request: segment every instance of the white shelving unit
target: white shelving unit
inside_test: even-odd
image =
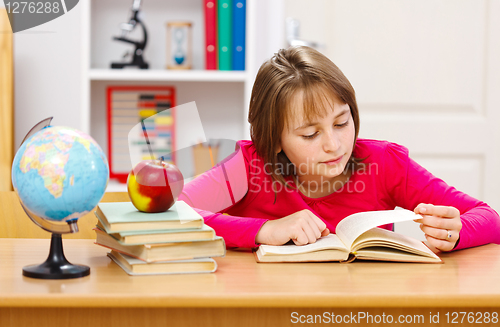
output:
[[[107,81],[168,81],[209,82],[246,82],[248,78],[247,72],[243,71],[213,71],[199,70],[179,71],[157,70],[127,70],[123,71],[119,70],[101,69],[90,69],[89,74],[90,81],[96,81],[100,80]]]
[[[127,69],[109,69],[111,61],[118,61],[126,50],[131,50],[132,46],[113,41],[112,37],[120,34],[119,24],[128,20],[132,1],[116,0],[89,0],[80,2],[81,9],[82,57],[82,104],[81,129],[92,135],[107,154],[107,134],[105,89],[109,85],[173,85],[176,89],[177,105],[195,101],[207,139],[242,139],[249,138],[249,128],[247,120],[249,100],[256,72],[263,61],[284,45],[284,0],[247,0],[246,59],[246,71],[204,71],[204,24],[202,0],[144,0],[142,6],[143,17],[148,33],[148,42],[144,56],[151,66],[149,70]],[[166,21],[187,20],[193,22],[193,71],[165,70]],[[126,186],[111,182],[108,191],[126,190]],[[131,38],[140,38],[140,34],[130,34]],[[182,137],[182,131],[177,131],[177,138]]]

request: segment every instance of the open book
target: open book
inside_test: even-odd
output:
[[[356,259],[408,262],[442,263],[442,260],[423,243],[413,238],[390,231],[375,227],[386,224],[423,218],[411,211],[403,209],[393,210],[374,211],[357,213],[344,218],[336,227],[336,233],[320,238],[314,243],[301,246],[293,245],[272,246],[268,245],[261,245],[255,253],[257,262],[305,262],[328,261],[346,261],[350,262]]]

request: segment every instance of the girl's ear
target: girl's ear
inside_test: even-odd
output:
[[[278,154],[282,151],[281,145],[278,145],[276,149],[275,153]]]

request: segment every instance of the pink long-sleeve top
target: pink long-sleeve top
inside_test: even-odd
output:
[[[365,158],[362,168],[354,172],[346,184],[334,193],[318,198],[309,198],[296,189],[288,189],[280,184],[276,184],[276,199],[272,184],[272,179],[265,169],[265,162],[257,154],[252,141],[239,141],[235,152],[215,167],[185,185],[179,199],[184,201],[194,208],[204,217],[205,223],[215,229],[216,233],[224,238],[228,247],[256,247],[255,238],[262,225],[268,220],[281,218],[306,208],[323,220],[332,233],[343,218],[358,212],[380,210],[390,210],[398,206],[412,211],[420,203],[457,207],[461,214],[462,227],[459,244],[454,250],[492,243],[500,243],[500,218],[497,212],[486,204],[448,185],[411,159],[407,148],[391,142],[366,139],[358,139],[353,152],[356,158]],[[293,178],[286,178],[287,182],[294,186]]]

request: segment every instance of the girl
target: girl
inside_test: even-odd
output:
[[[282,245],[291,240],[298,245],[313,243],[319,238],[333,232],[339,221],[356,212],[393,209],[397,206],[412,210],[424,217],[418,221],[430,246],[442,251],[448,251],[491,243],[500,243],[500,219],[497,213],[485,203],[477,200],[457,190],[434,176],[410,158],[406,148],[395,143],[358,138],[359,118],[354,89],[340,70],[326,57],[314,49],[306,47],[293,47],[281,50],[260,67],[252,92],[249,111],[252,141],[239,141],[235,152],[218,165],[186,185],[179,199],[198,209],[209,226],[213,227],[218,235],[224,237],[228,247],[254,247],[260,244]]]

